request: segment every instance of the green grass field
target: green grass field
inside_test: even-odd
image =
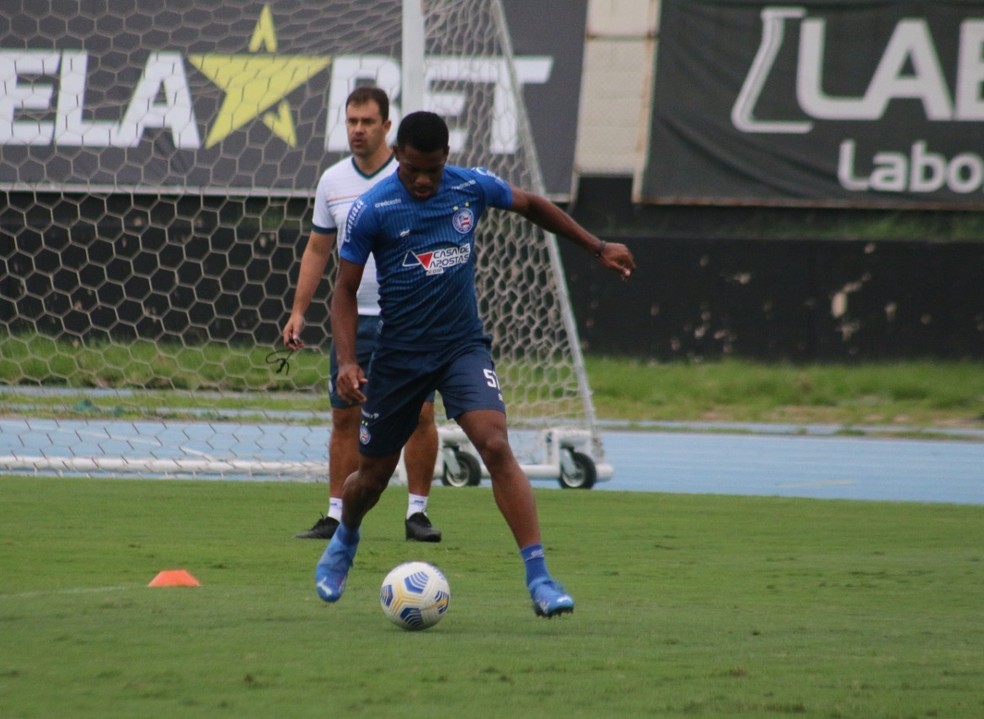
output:
[[[876,426],[887,428],[885,433],[932,435],[934,428],[984,428],[984,363],[977,361],[928,361],[791,364],[783,362],[765,363],[740,359],[700,362],[655,363],[631,358],[590,355],[584,359],[598,419],[631,422],[664,421],[806,423],[836,424],[843,427]],[[268,358],[274,347],[176,346],[146,341],[125,344],[92,342],[80,345],[36,335],[0,335],[0,412],[4,415],[71,417],[107,414],[127,418],[201,418],[203,411],[216,420],[233,411],[243,420],[245,412],[312,412],[325,412],[326,354],[313,348],[292,355],[290,378],[276,373]],[[56,393],[23,395],[10,390],[19,386],[62,390]],[[91,389],[122,391],[92,396]],[[504,390],[511,407],[513,402],[508,385]]]
[[[984,705],[984,507],[916,504],[537,490],[550,567],[578,600],[575,615],[551,621],[536,619],[528,603],[517,553],[488,489],[434,489],[430,513],[446,535],[441,545],[408,544],[401,538],[406,489],[393,486],[364,524],[364,541],[345,596],[337,606],[322,605],[313,591],[313,568],[324,544],[292,539],[325,501],[325,484],[26,478],[0,476],[0,715],[7,719],[35,717],[724,717],[982,717]],[[378,607],[378,586],[389,567],[412,557],[432,561],[446,571],[454,594],[449,613],[438,626],[421,634],[392,626]],[[201,580],[201,588],[147,588],[159,570],[185,568]]]

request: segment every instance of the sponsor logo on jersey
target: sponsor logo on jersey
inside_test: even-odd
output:
[[[446,269],[459,265],[466,264],[470,257],[471,247],[468,243],[464,245],[447,247],[437,250],[420,253],[408,252],[403,263],[403,267],[423,267],[427,275],[443,274]]]
[[[475,222],[474,214],[468,206],[457,209],[452,218],[452,225],[457,232],[464,235],[469,233],[473,230]]]

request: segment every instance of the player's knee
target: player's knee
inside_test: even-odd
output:
[[[435,419],[434,406],[432,402],[424,402],[418,416],[418,426],[424,426],[434,424]]]
[[[502,433],[491,433],[482,437],[476,447],[487,466],[497,465],[512,458],[512,451],[506,434]]]
[[[351,431],[358,428],[361,420],[361,412],[359,407],[352,407],[341,409],[333,409],[332,414],[332,420],[333,430]]]
[[[358,475],[358,480],[364,486],[380,493],[387,487],[399,460],[399,453],[395,455],[382,457],[361,457]]]

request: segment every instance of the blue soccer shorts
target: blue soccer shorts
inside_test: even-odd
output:
[[[399,452],[416,427],[421,404],[438,389],[441,393],[448,419],[454,419],[468,411],[487,410],[506,411],[488,340],[474,340],[453,348],[434,352],[415,352],[378,348],[374,356],[369,381],[365,388],[367,400],[363,406],[360,430],[360,453],[369,456],[385,456]]]
[[[377,346],[378,332],[381,320],[378,316],[364,315],[358,315],[356,342],[356,361],[368,377],[371,367],[372,359]],[[329,381],[329,396],[331,406],[336,409],[346,409],[357,405],[349,402],[340,396],[336,391],[338,371],[338,362],[334,342],[331,342],[329,353],[330,368]],[[433,403],[435,397],[433,391],[426,400]]]

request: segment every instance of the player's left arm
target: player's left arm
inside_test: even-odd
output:
[[[628,279],[635,269],[635,262],[631,251],[623,244],[601,240],[583,227],[549,200],[541,196],[512,186],[513,201],[510,210],[517,213],[551,233],[564,237],[590,252],[606,267],[620,274],[623,279]]]

